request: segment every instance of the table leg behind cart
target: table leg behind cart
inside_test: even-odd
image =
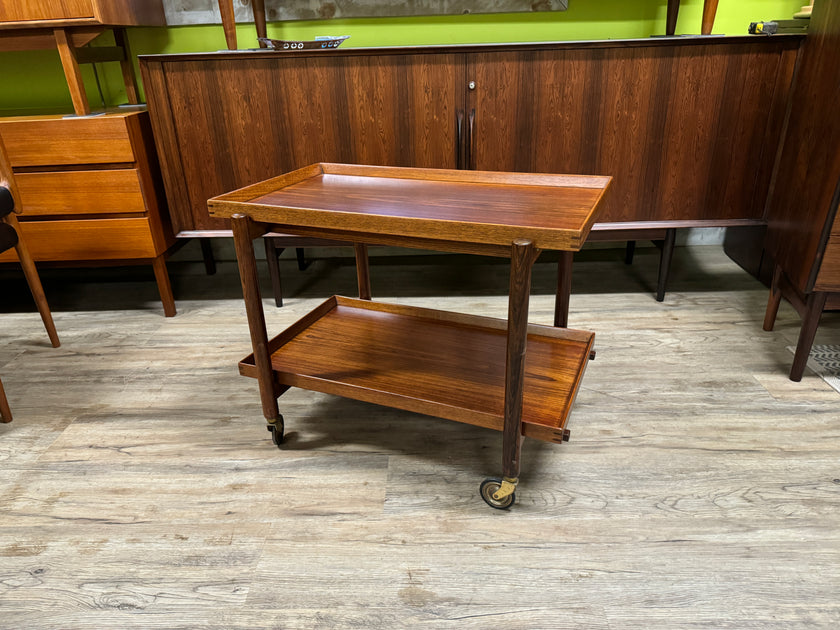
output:
[[[253,240],[266,232],[247,215],[237,214],[231,218],[234,240],[251,339],[263,412],[275,444],[279,445],[283,439],[283,418],[279,411],[277,400],[278,395],[268,349],[268,341],[264,314],[259,286],[259,279],[253,244]]]
[[[359,299],[371,300],[372,296],[369,267],[369,262],[368,249],[366,244],[355,243],[355,253],[357,272],[357,276],[359,291]]]
[[[504,416],[502,458],[503,478],[487,478],[480,486],[481,497],[492,507],[504,510],[515,502],[514,492],[519,478],[522,437],[522,418],[529,301],[532,267],[540,252],[529,240],[517,240],[512,245],[506,358]]]

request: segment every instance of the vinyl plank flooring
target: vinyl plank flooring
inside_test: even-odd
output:
[[[659,250],[640,250],[632,267],[623,264],[621,250],[587,252],[575,265],[570,323],[596,332],[597,359],[589,365],[570,420],[571,442],[559,446],[526,439],[516,505],[508,512],[491,510],[478,498],[478,482],[500,472],[501,440],[497,432],[292,388],[279,399],[287,430],[287,445],[276,449],[265,429],[255,380],[239,377],[236,363],[251,350],[235,264],[220,261],[218,275],[205,278],[194,264],[171,264],[179,314],[166,319],[146,296],[155,296],[153,279],[109,282],[56,270],[45,275],[63,347],[53,350],[25,293],[0,306],[0,371],[16,420],[0,426],[0,629],[184,628],[214,630],[334,628],[622,628],[837,628],[840,622],[840,395],[809,371],[799,384],[786,380],[800,319],[783,304],[774,333],[760,330],[768,292],[714,247],[677,248],[666,302],[652,299]],[[505,318],[508,265],[497,260],[438,256],[373,257],[373,295],[387,301]],[[317,259],[305,273],[297,271],[294,260],[282,260],[286,307],[264,300],[269,331],[273,336],[333,293],[354,294],[352,258]],[[535,267],[530,322],[551,323],[556,265],[546,260]],[[825,313],[817,343],[840,343],[840,315]]]

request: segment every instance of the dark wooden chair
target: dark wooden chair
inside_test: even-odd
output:
[[[35,265],[21,236],[15,213],[20,211],[19,198],[12,170],[1,137],[0,140],[0,253],[14,247],[41,317],[53,347],[58,347],[60,343],[52,317]],[[9,422],[13,419],[1,382],[0,383],[0,421]]]

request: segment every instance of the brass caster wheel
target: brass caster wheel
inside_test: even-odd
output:
[[[284,442],[284,421],[282,416],[280,416],[272,423],[268,424],[266,428],[271,434],[273,443],[279,448],[281,448]]]
[[[484,479],[480,486],[480,494],[482,499],[491,507],[495,509],[508,509],[515,501],[515,492],[511,492],[505,496],[498,499],[494,497],[503,487],[503,479],[496,477]]]

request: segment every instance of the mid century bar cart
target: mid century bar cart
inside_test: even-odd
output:
[[[569,440],[566,423],[593,346],[594,333],[527,323],[532,267],[541,250],[577,251],[594,223],[596,209],[610,181],[609,177],[486,172],[328,164],[317,164],[211,199],[208,203],[212,216],[232,218],[234,238],[254,353],[240,363],[240,373],[258,379],[263,412],[276,445],[283,443],[284,424],[276,399],[292,386],[384,405],[502,431],[503,476],[487,478],[480,486],[481,497],[493,508],[505,509],[514,503],[523,436],[559,443]],[[390,245],[511,258],[508,320],[372,302],[366,244]],[[268,340],[252,240],[272,231],[355,243],[360,299],[333,296],[272,340]]]

